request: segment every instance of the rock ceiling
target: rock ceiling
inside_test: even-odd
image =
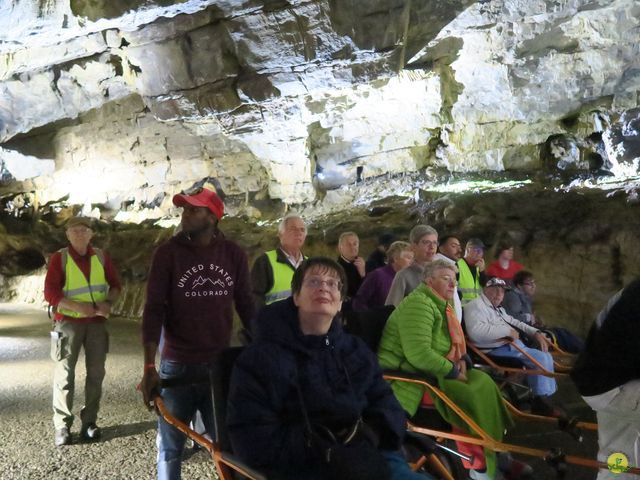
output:
[[[373,199],[412,194],[417,185],[451,181],[450,174],[496,171],[535,181],[542,172],[569,181],[583,175],[631,182],[637,174],[640,143],[638,134],[640,77],[640,4],[635,0],[190,0],[102,0],[5,0],[0,7],[0,194],[3,208],[19,216],[21,209],[75,205],[106,218],[132,222],[171,215],[171,194],[206,181],[226,194],[231,215],[260,220],[291,205],[347,209],[356,198],[349,188],[358,181],[367,186],[360,195]]]

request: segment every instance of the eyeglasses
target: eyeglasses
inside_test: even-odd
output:
[[[436,247],[438,246],[438,242],[437,241],[421,240],[420,239],[419,244],[422,245],[432,247]]]
[[[342,288],[342,283],[338,280],[334,279],[330,279],[324,280],[320,278],[316,277],[311,277],[303,280],[303,285],[309,288],[314,289],[318,289],[322,286],[325,286],[328,290],[333,291],[338,291]]]

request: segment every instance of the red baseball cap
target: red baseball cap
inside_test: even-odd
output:
[[[176,194],[173,198],[173,204],[179,207],[183,207],[187,204],[198,207],[206,207],[220,220],[224,213],[224,204],[218,195],[214,192],[205,188],[202,188],[191,194]]]

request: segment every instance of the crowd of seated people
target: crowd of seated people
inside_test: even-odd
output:
[[[384,330],[378,353],[380,364],[383,368],[428,374],[436,377],[439,388],[443,391],[482,428],[495,440],[502,440],[506,426],[510,425],[511,419],[502,401],[498,387],[488,374],[474,368],[466,351],[465,337],[460,323],[450,303],[456,292],[456,267],[446,260],[435,260],[424,267],[423,280],[398,306],[389,318]],[[495,479],[497,466],[495,452],[482,449],[467,443],[457,442],[459,451],[473,456],[473,462],[464,462],[472,479]],[[392,380],[391,385],[404,410],[411,416],[415,415],[424,397],[425,389],[422,385]],[[456,428],[466,431],[467,425],[438,398],[433,398],[436,407],[444,419]],[[510,474],[524,471],[524,466],[518,462],[506,458],[501,467]]]
[[[339,258],[335,267],[324,261],[306,261],[292,287],[293,297],[264,309],[257,320],[256,341],[241,358],[234,374],[230,428],[235,450],[251,464],[275,474],[275,478],[315,478],[306,467],[313,465],[326,472],[331,468],[314,449],[328,449],[327,445],[318,446],[314,431],[315,417],[344,433],[352,423],[369,415],[367,401],[359,402],[359,411],[334,391],[329,395],[313,390],[297,369],[305,368],[304,378],[319,378],[318,368],[326,369],[339,385],[341,381],[352,388],[356,373],[341,372],[349,362],[343,357],[353,355],[353,359],[366,356],[340,328],[336,316],[342,300],[348,299],[354,312],[368,312],[389,304],[396,307],[386,323],[378,351],[379,365],[383,368],[428,374],[436,378],[439,388],[494,439],[500,441],[511,421],[496,383],[488,374],[474,368],[467,352],[465,333],[481,349],[496,357],[518,358],[525,368],[538,369],[524,351],[550,372],[554,371],[553,359],[548,351],[549,341],[540,329],[532,308],[535,285],[532,275],[513,259],[513,244],[503,240],[496,248],[496,259],[485,272],[484,259],[485,244],[478,238],[468,239],[463,253],[460,240],[449,234],[438,243],[438,231],[427,225],[417,225],[409,233],[409,242],[395,241],[385,251],[382,237],[373,257],[387,263],[366,272],[359,251],[359,240],[356,232],[344,232],[338,242]],[[471,479],[530,478],[532,468],[512,458],[465,442],[456,442],[459,451],[469,455],[470,461],[463,462]],[[439,399],[430,399],[421,385],[392,381],[391,388],[403,412],[411,418],[423,404],[432,404],[455,431],[469,433],[467,425]],[[531,375],[527,378],[534,395],[531,412],[559,417],[565,413],[549,400],[557,388],[555,379],[545,375]],[[384,448],[375,443],[391,466],[398,457],[398,440],[402,435],[396,423],[395,432],[378,419],[363,422],[379,430],[374,437],[387,439]],[[312,316],[305,310],[313,306],[323,312],[322,329],[310,329],[305,324]],[[257,432],[254,424],[264,418],[281,418],[298,417],[298,425],[263,424]],[[340,361],[324,350],[325,345],[343,349],[350,344]],[[258,459],[255,446],[264,433],[264,445]],[[384,395],[386,406],[397,415],[397,406]],[[314,305],[315,296],[327,295],[327,302]],[[524,336],[533,339],[536,346],[522,343]],[[318,411],[332,410],[327,421]],[[384,391],[374,370],[375,386]],[[303,443],[294,448],[288,442],[298,439]],[[331,291],[330,284],[340,285],[340,291]],[[326,353],[331,360],[318,360]],[[304,462],[289,458],[293,453]]]
[[[545,327],[534,313],[535,278],[514,260],[513,243],[507,240],[495,245],[496,260],[484,269],[485,244],[478,238],[469,238],[463,251],[459,237],[451,234],[440,238],[433,226],[417,225],[410,231],[408,241],[390,242],[392,234],[384,234],[366,264],[360,255],[358,235],[350,230],[339,236],[337,262],[323,257],[306,258],[300,253],[307,232],[301,217],[290,214],[279,230],[281,249],[266,253],[254,267],[253,277],[261,275],[260,292],[263,306],[254,323],[253,341],[236,363],[231,382],[228,424],[233,449],[242,460],[278,479],[366,478],[397,479],[426,478],[410,472],[400,450],[407,418],[413,417],[422,405],[432,404],[455,432],[469,433],[467,424],[442,401],[428,396],[422,385],[383,380],[380,367],[435,377],[438,387],[495,440],[501,441],[512,421],[494,379],[474,367],[467,351],[467,338],[493,357],[517,358],[528,370],[542,367],[553,374],[554,365],[545,331],[552,333],[560,346],[571,352],[582,350],[581,340],[564,329]],[[463,462],[471,479],[531,478],[531,467],[505,455],[464,442],[456,442],[458,450],[471,458]],[[387,320],[376,356],[359,340],[342,330],[342,318],[352,310],[358,314],[386,306],[395,308]],[[554,416],[565,415],[550,399],[557,389],[554,377],[530,374],[527,379],[533,392],[532,413]]]

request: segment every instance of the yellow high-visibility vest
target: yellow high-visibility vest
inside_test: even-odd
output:
[[[464,259],[459,259],[457,263],[459,272],[459,277],[458,288],[462,295],[462,305],[464,305],[470,301],[480,296],[481,292],[480,275],[477,267],[474,267],[476,271],[476,276],[474,277],[467,263]]]
[[[109,288],[106,278],[103,263],[103,256],[99,250],[94,249],[94,253],[91,257],[90,278],[88,283],[85,276],[71,256],[66,248],[60,251],[61,255],[62,267],[65,273],[65,284],[63,288],[63,293],[66,298],[74,301],[98,303],[107,299]],[[77,312],[58,307],[57,312],[69,317],[81,318],[84,316]]]
[[[265,304],[270,304],[276,301],[288,298],[291,294],[291,282],[295,270],[290,264],[277,261],[277,250],[272,250],[265,253],[271,266],[273,275],[273,286],[265,295]]]

